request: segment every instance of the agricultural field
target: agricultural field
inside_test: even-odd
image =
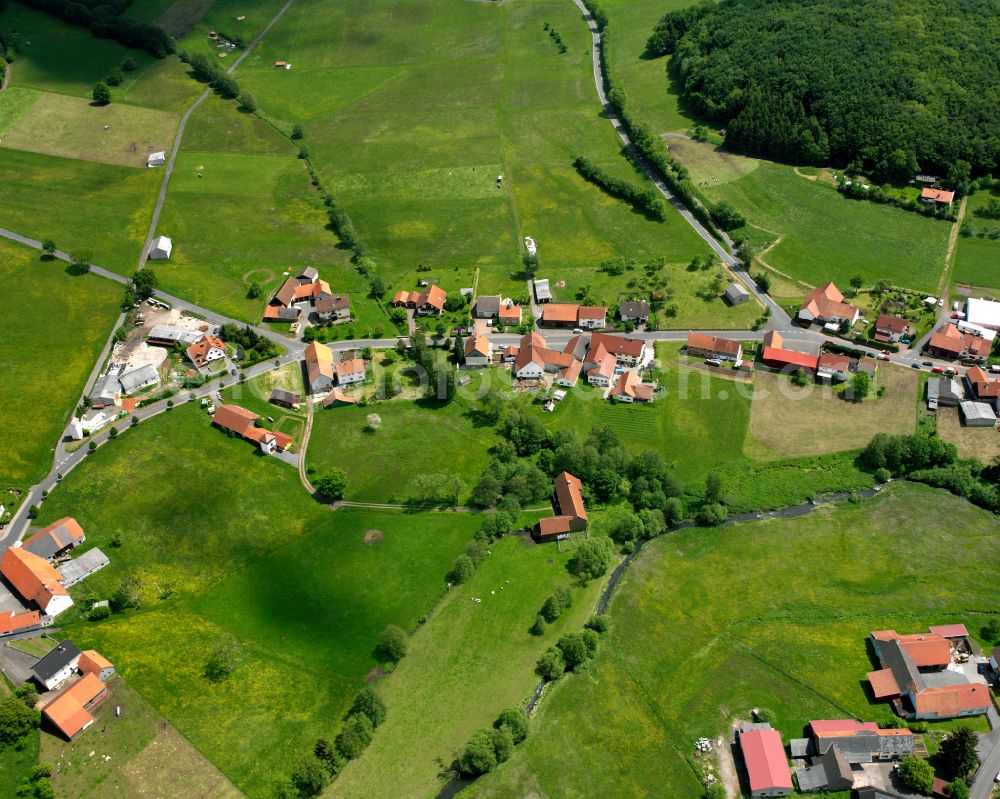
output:
[[[752,226],[778,237],[777,244],[759,256],[778,271],[815,286],[830,280],[845,287],[854,275],[860,275],[869,286],[882,278],[902,287],[935,293],[944,268],[951,223],[883,205],[846,199],[829,186],[796,174],[794,168],[763,160],[742,176],[731,165],[735,157],[717,153],[719,164],[710,155],[713,146],[673,138],[669,142],[671,152],[691,170],[692,178],[712,202],[728,201],[744,214]],[[741,229],[732,233],[740,237]]]
[[[40,260],[37,252],[5,240],[0,241],[0,293],[9,307],[0,317],[0,364],[5,377],[0,382],[0,423],[8,433],[0,444],[0,483],[29,484],[46,473],[51,465],[52,450],[72,412],[117,317],[122,290],[114,284],[92,275],[74,276],[67,274],[65,262]],[[57,369],[53,369],[52,351],[54,342],[73,343],[61,349]]]
[[[527,633],[545,599],[559,586],[572,585],[565,567],[572,551],[534,545],[524,538],[508,537],[491,546],[491,553],[468,583],[452,591],[414,636],[407,658],[378,687],[388,707],[387,721],[379,729],[372,745],[358,761],[349,765],[325,795],[335,797],[432,796],[437,792],[441,762],[448,763],[476,729],[490,724],[503,708],[519,706],[530,695],[538,680],[533,670],[539,656],[564,633],[579,630],[594,608],[603,581],[593,581],[584,588],[573,586],[573,605],[538,638]]]
[[[986,289],[993,293],[1000,293],[1000,220],[989,219],[978,215],[974,211],[984,208],[992,199],[1000,200],[1000,189],[978,191],[968,199],[965,220],[966,224],[972,228],[973,236],[958,236],[952,279],[956,282]]]
[[[175,114],[142,107],[114,103],[104,106],[95,106],[83,98],[51,93],[45,93],[25,111],[3,137],[3,146],[15,149],[98,162],[145,168],[148,154],[160,150],[170,150],[179,120]]]
[[[830,386],[814,384],[801,388],[793,386],[787,377],[761,372],[754,375],[754,395],[751,407],[749,434],[746,445],[747,454],[760,460],[778,459],[796,456],[813,456],[831,452],[863,448],[876,433],[902,434],[914,432],[916,424],[914,409],[918,394],[919,376],[910,369],[881,365],[872,388],[872,395],[860,403],[845,399],[845,384]],[[877,388],[885,388],[884,397],[875,396]]]
[[[4,150],[0,162],[0,182],[6,198],[16,200],[0,203],[0,226],[38,240],[52,237],[59,249],[68,252],[87,251],[92,255],[93,263],[121,274],[131,274],[135,269],[149,226],[161,174],[151,169],[138,169],[13,150]]]
[[[582,273],[617,255],[643,262],[661,257],[678,268],[708,251],[678,216],[671,214],[665,223],[651,222],[581,179],[571,165],[573,155],[581,152],[615,174],[637,183],[642,180],[620,155],[614,132],[599,114],[590,70],[589,35],[574,6],[550,1],[503,5],[460,3],[442,5],[416,0],[401,5],[380,0],[359,9],[308,1],[294,4],[242,67],[237,75],[276,124],[302,123],[310,153],[328,188],[340,199],[395,290],[412,287],[418,278],[437,280],[449,292],[470,284],[477,266],[481,290],[522,293],[521,240],[528,234],[538,241],[542,275],[580,285]],[[544,28],[545,22],[559,35],[566,53]],[[291,70],[274,69],[277,60],[292,62]],[[416,273],[419,263],[430,267],[430,272]],[[496,186],[498,174],[506,176],[502,188]]]
[[[267,301],[289,270],[313,264],[336,291],[357,288],[358,275],[347,263],[349,254],[338,247],[338,239],[327,227],[323,204],[310,187],[302,162],[291,155],[250,155],[192,151],[185,147],[179,154],[157,231],[175,242],[170,261],[155,266],[162,289],[243,321],[258,323]],[[246,297],[251,281],[261,283],[265,294],[256,300]],[[229,114],[238,113],[231,104]]]
[[[40,761],[54,765],[52,779],[57,795],[93,799],[141,794],[155,784],[157,796],[166,799],[186,799],[193,796],[210,796],[222,799],[239,799],[243,795],[133,689],[118,676],[108,683],[113,696],[95,711],[95,723],[91,733],[69,742],[46,732],[41,734]],[[116,708],[121,708],[121,715],[115,715]]]
[[[142,609],[95,623],[82,620],[73,609],[60,622],[79,646],[96,648],[114,662],[127,682],[248,797],[270,797],[274,777],[288,773],[319,735],[334,737],[337,721],[366,676],[378,665],[372,653],[379,632],[389,623],[412,630],[445,589],[444,577],[480,522],[475,514],[426,513],[349,509],[332,513],[303,490],[294,469],[211,427],[207,415],[190,406],[180,406],[125,433],[69,475],[43,505],[39,525],[72,513],[88,533],[87,546],[101,546],[113,563],[72,590],[80,607],[90,598],[107,597],[126,575],[138,578]],[[211,682],[202,673],[211,652],[219,643],[236,639],[239,645],[238,667],[225,681]],[[382,533],[375,544],[365,542],[373,529]]]
[[[587,674],[563,679],[541,703],[527,741],[510,761],[467,791],[473,797],[604,795],[698,796],[701,789],[688,763],[696,737],[726,734],[731,721],[746,717],[751,706],[771,708],[785,738],[796,737],[807,720],[856,714],[865,720],[888,721],[891,712],[886,704],[870,704],[860,684],[870,667],[864,639],[871,629],[923,630],[929,624],[961,621],[977,629],[984,619],[975,611],[1000,598],[992,566],[1000,555],[997,518],[962,500],[922,486],[900,484],[859,505],[824,508],[798,520],[770,520],[711,530],[690,530],[657,539],[634,561],[609,606],[610,635]],[[903,531],[911,557],[902,567],[895,542]],[[962,572],[962,581],[940,580],[940,574]],[[787,545],[805,539],[809,546]]]

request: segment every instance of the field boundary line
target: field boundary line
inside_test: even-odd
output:
[[[967,208],[968,194],[962,198],[956,218],[951,230],[945,258],[945,266],[938,285],[938,295],[947,299],[948,288],[957,250],[958,238]]]

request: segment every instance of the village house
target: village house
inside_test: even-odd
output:
[[[92,674],[103,682],[105,682],[115,674],[115,668],[107,659],[94,650],[83,650],[77,663],[77,668],[83,675]]]
[[[45,691],[51,691],[74,674],[81,652],[71,640],[67,639],[58,644],[34,664],[30,671],[32,677]]]
[[[540,324],[545,327],[577,327],[581,329],[599,329],[606,326],[607,307],[599,306],[582,306],[574,304],[566,304],[550,303],[543,306]]]
[[[938,207],[949,207],[954,200],[955,192],[936,188],[925,187],[921,190],[920,201],[926,204],[932,204]]]
[[[641,403],[650,402],[654,399],[656,384],[643,383],[639,374],[636,370],[630,369],[624,371],[615,385],[609,393],[609,398],[616,401],[630,403]]]
[[[854,786],[854,767],[875,762],[897,761],[914,753],[915,736],[909,729],[880,729],[876,723],[848,720],[811,720],[804,731],[806,737],[789,741],[792,759],[808,758],[810,764],[795,769],[799,789],[804,792],[823,791],[848,791]]]
[[[363,382],[366,378],[366,366],[364,360],[359,358],[353,358],[351,359],[337,362],[334,366],[338,386],[343,386],[351,384]]]
[[[794,372],[801,369],[811,374],[816,372],[819,366],[819,356],[785,348],[783,337],[776,331],[771,331],[764,336],[761,354],[761,363],[773,369],[788,373]]]
[[[850,369],[851,360],[849,357],[829,352],[824,352],[819,355],[817,362],[816,375],[818,379],[834,382],[842,382],[846,380]]]
[[[179,344],[186,347],[196,343],[204,337],[205,333],[201,331],[174,327],[165,325],[153,325],[146,337],[147,344],[171,347]]]
[[[110,694],[106,684],[95,674],[87,673],[42,708],[43,717],[59,731],[66,739],[71,741],[95,722],[92,713]]]
[[[971,395],[977,399],[997,405],[1000,400],[1000,379],[993,378],[979,365],[967,368],[965,375],[965,382]],[[963,395],[958,399],[964,399]]]
[[[882,313],[878,316],[875,326],[875,340],[890,343],[897,343],[905,338],[910,340],[915,333],[914,329],[906,318],[899,316]]]
[[[90,404],[91,408],[98,410],[114,406],[119,398],[120,390],[119,374],[115,373],[108,373],[98,378],[89,396]]]
[[[476,335],[470,336],[465,340],[464,347],[464,362],[467,367],[485,367],[490,365],[493,355],[493,345],[485,335]]]
[[[213,416],[213,423],[224,430],[230,431],[258,445],[262,451],[268,454],[285,451],[292,442],[292,437],[284,433],[270,431],[256,424],[260,418],[258,415],[234,405],[219,404]]]
[[[38,610],[18,612],[12,611],[0,611],[0,638],[7,636],[36,630],[41,627],[41,618]]]
[[[187,357],[199,371],[204,370],[209,370],[214,363],[225,359],[226,353],[224,344],[221,339],[211,335],[205,335],[197,342],[187,347],[186,352]]]
[[[311,392],[316,393],[327,391],[333,387],[336,376],[334,366],[334,359],[332,350],[326,345],[316,341],[311,341],[306,347],[304,353],[308,384]]]
[[[857,307],[844,301],[844,296],[832,282],[816,288],[806,295],[804,302],[798,312],[797,317],[800,321],[807,323],[815,322],[838,327],[845,322],[851,327],[858,319],[861,313]]]
[[[272,404],[292,409],[298,409],[300,405],[301,397],[298,393],[276,388],[272,390],[269,400]]]
[[[351,319],[351,307],[349,295],[323,293],[315,300],[313,308],[318,318],[323,321],[338,321]]]
[[[582,494],[582,485],[578,478],[564,471],[554,478],[552,501],[554,515],[538,521],[531,532],[538,542],[556,540],[566,537],[571,533],[586,530],[588,522],[588,516],[585,509]]]
[[[614,354],[608,351],[601,343],[590,347],[584,364],[588,382],[592,385],[604,388],[611,388],[617,380],[617,360]]]
[[[647,324],[650,313],[650,304],[646,301],[639,301],[630,300],[619,303],[619,319],[624,322],[636,324]]]
[[[350,314],[349,301],[346,296],[338,295],[343,299],[335,300],[330,286],[326,281],[319,278],[318,271],[313,267],[304,267],[293,277],[288,277],[273,296],[265,309],[264,321],[278,321],[293,322],[299,318],[301,311],[300,304],[312,307],[322,319],[342,318],[336,315],[336,307],[347,301],[347,318]]]
[[[589,344],[590,348],[602,347],[615,356],[616,360],[619,365],[631,367],[644,367],[652,358],[653,348],[649,343],[640,339],[617,335],[595,333],[590,336]]]
[[[544,339],[539,333],[532,331],[521,338],[515,357],[513,369],[514,376],[518,379],[530,379],[537,380],[542,378],[546,372],[558,373],[572,366],[575,359],[569,352],[549,349]]]
[[[127,395],[135,393],[156,385],[160,384],[160,377],[156,368],[150,364],[146,364],[127,373],[123,374],[119,377],[119,383],[123,393]]]
[[[500,307],[503,299],[501,295],[479,295],[476,300],[472,313],[475,318],[490,319],[499,317]]]
[[[964,333],[954,324],[947,323],[940,326],[932,335],[927,345],[927,351],[937,357],[948,359],[958,359],[985,362],[990,352],[990,342],[985,338],[968,333]]]
[[[441,315],[444,310],[444,306],[447,295],[438,285],[428,285],[420,291],[401,291],[396,294],[392,302],[393,307],[402,307],[414,309],[415,315],[419,316],[432,315]]]
[[[323,400],[322,404],[324,408],[354,405],[356,404],[356,400],[343,392],[339,387],[334,387]]]
[[[63,578],[47,560],[16,546],[5,550],[0,560],[0,573],[25,602],[32,603],[46,616],[55,617],[73,605],[73,601],[63,584]]]
[[[894,630],[873,631],[869,637],[869,644],[881,668],[866,675],[875,700],[889,700],[897,714],[904,718],[922,720],[938,720],[985,714],[991,704],[989,689],[985,683],[971,682],[963,672],[949,669],[952,645],[949,638],[933,632],[901,635]]]
[[[581,373],[583,365],[581,361],[574,358],[569,365],[559,370],[555,378],[554,382],[559,385],[570,388],[575,386]]]
[[[25,540],[21,545],[24,550],[47,560],[52,560],[65,554],[86,541],[85,533],[77,521],[70,517],[64,517],[40,530]]]
[[[737,742],[742,755],[747,774],[751,799],[760,799],[764,797],[779,797],[791,794],[793,787],[792,779],[780,733],[766,723],[742,724],[737,733]]]
[[[523,321],[523,311],[521,306],[516,304],[510,299],[505,299],[501,304],[498,317],[501,325],[511,327],[516,327],[521,325]]]
[[[742,343],[736,340],[720,338],[697,332],[690,332],[687,338],[686,351],[689,356],[738,363],[742,360]]]

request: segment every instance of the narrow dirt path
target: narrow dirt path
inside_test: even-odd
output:
[[[947,306],[947,296],[950,283],[950,278],[954,263],[954,258],[957,245],[957,241],[964,218],[966,212],[968,197],[964,196],[960,204],[959,210],[951,231],[945,260],[945,267],[939,285],[938,292],[939,296],[945,299],[945,305]]]
[[[7,89],[12,75],[12,66],[5,61],[4,64],[5,69],[3,79],[1,84],[0,82],[0,92],[1,92]]]
[[[300,480],[304,488],[311,494],[316,494],[315,490],[310,481],[306,469],[306,457],[308,445],[311,434],[314,416],[314,403],[307,398],[307,416],[306,423],[299,450],[299,454],[298,469]]]

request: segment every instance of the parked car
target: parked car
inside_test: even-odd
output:
[[[944,374],[951,376],[954,376],[958,374],[958,370],[953,367],[948,367],[944,369]]]
[[[924,366],[933,367],[933,362],[931,361],[923,361],[922,364]]]
[[[920,364],[916,362],[912,362],[910,367],[917,369],[921,369],[921,365]]]
[[[887,352],[883,352],[878,355],[878,359],[886,361],[890,361],[890,354]]]
[[[710,358],[705,360],[705,364],[711,366],[720,367],[722,366],[722,362],[720,359]]]
[[[944,369],[942,367],[936,366],[931,368],[932,373],[940,374],[944,374]]]

